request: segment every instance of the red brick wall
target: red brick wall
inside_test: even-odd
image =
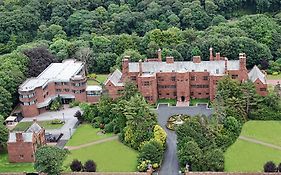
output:
[[[210,97],[210,93],[209,86],[210,88],[209,81],[209,72],[190,72],[190,92],[192,97],[195,98],[201,99],[205,98],[209,98]],[[192,80],[192,77],[196,78],[194,79],[196,80]],[[203,78],[206,77],[206,79]]]
[[[158,98],[161,99],[176,99],[177,95],[177,91],[176,87],[177,87],[176,77],[176,73],[174,72],[168,72],[170,73],[164,72],[159,72],[161,73],[157,73],[156,78],[157,78],[157,82]],[[165,88],[166,87],[168,88]]]
[[[267,84],[263,84],[258,78],[254,83],[255,84],[256,92],[260,95],[262,96],[266,96],[268,93],[267,88]]]
[[[116,86],[111,82],[109,81],[105,86],[105,87],[107,90],[108,95],[112,98],[115,99],[119,97],[120,97],[120,93],[117,91],[120,91],[124,89],[125,88],[120,86]]]
[[[148,102],[153,103],[155,103],[156,102],[158,98],[157,87],[157,83],[156,76],[148,77],[143,77],[139,76],[137,79],[137,82],[138,88],[142,95],[146,98]],[[145,82],[148,82],[149,85],[145,85]]]
[[[177,101],[182,101],[182,100],[186,101],[190,100],[190,73],[188,72],[186,73],[176,73],[176,82],[177,90],[176,88],[177,92]],[[181,98],[184,97],[183,99]]]
[[[100,99],[100,96],[87,96],[87,102],[92,103],[98,103]]]
[[[9,161],[13,163],[16,162],[34,162],[35,160],[35,149],[33,145],[33,143],[20,142],[16,142],[14,143],[8,143],[7,146],[8,151]],[[23,157],[20,157],[21,156]]]

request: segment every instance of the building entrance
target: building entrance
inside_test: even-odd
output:
[[[185,97],[183,96],[181,96],[181,101],[184,102],[185,101]]]

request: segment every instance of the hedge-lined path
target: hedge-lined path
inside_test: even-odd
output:
[[[68,150],[75,150],[90,146],[106,142],[114,140],[117,140],[118,138],[118,136],[115,136],[107,138],[92,142],[85,144],[84,144],[77,146],[67,146]]]
[[[258,140],[248,137],[243,136],[239,136],[239,139],[253,143],[261,145],[275,149],[281,150],[281,147],[273,144],[268,143]]]

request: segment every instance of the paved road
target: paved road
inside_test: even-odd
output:
[[[61,139],[62,140],[69,140],[71,134],[72,136],[75,131],[75,126],[78,121],[77,118],[74,117],[75,112],[81,108],[77,107],[74,107],[72,108],[66,108],[62,110],[58,111],[46,112],[39,115],[35,117],[31,118],[23,118],[22,121],[33,121],[34,118],[36,118],[37,121],[43,121],[56,119],[65,120],[65,124],[60,128],[58,129],[46,130],[46,133],[50,133],[56,135],[62,133],[64,134]]]
[[[240,141],[241,140],[244,140],[250,142],[261,145],[272,148],[276,149],[281,150],[281,147],[273,144],[267,143],[262,141],[247,137],[243,136],[239,136]]]
[[[167,135],[167,148],[165,152],[164,158],[159,174],[162,175],[175,175],[179,173],[179,169],[177,153],[177,145],[176,147],[177,141],[177,137],[174,131],[168,130],[165,125],[169,117],[176,114],[186,114],[192,116],[194,116],[200,114],[204,115],[209,116],[212,114],[212,110],[203,105],[188,107],[169,107],[166,105],[159,105],[158,110],[157,108],[156,112],[158,116],[158,119],[157,119],[160,126],[166,131]]]

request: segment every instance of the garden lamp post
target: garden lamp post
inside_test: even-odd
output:
[[[71,139],[71,128],[69,128],[70,137]]]
[[[63,122],[65,122],[64,113],[62,113],[63,118]]]
[[[187,173],[188,171],[189,173],[189,166],[188,162],[187,161],[185,168]]]

